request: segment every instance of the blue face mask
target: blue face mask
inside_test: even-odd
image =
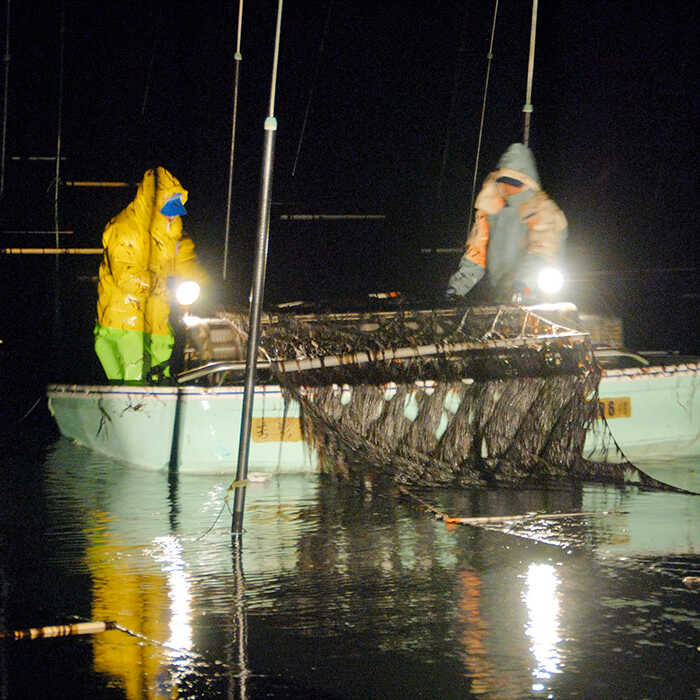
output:
[[[185,215],[187,211],[181,201],[181,194],[179,193],[170,197],[160,209],[160,213],[168,217],[172,217]]]

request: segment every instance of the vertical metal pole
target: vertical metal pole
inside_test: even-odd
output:
[[[240,429],[236,481],[245,481],[247,477],[250,435],[254,396],[256,366],[259,337],[259,326],[262,307],[268,246],[273,168],[277,121],[274,115],[274,106],[283,0],[278,0],[278,10],[270,98],[269,113],[264,123],[265,132],[260,190],[256,253],[254,264],[254,273],[250,305],[249,333],[248,337],[244,393]],[[246,489],[244,485],[235,489],[232,534],[241,536]]]
[[[535,45],[537,13],[538,0],[533,0],[532,13],[530,42],[527,80],[526,95],[526,101],[523,107],[524,117],[524,129],[523,142],[525,146],[529,146],[529,137],[531,116],[533,109],[531,101],[534,66]]]
[[[8,111],[9,79],[10,57],[10,21],[11,17],[10,8],[10,0],[7,0],[6,7],[6,29],[5,52],[3,60],[5,65],[4,72],[4,89],[3,112],[0,164],[0,200],[4,193],[6,157],[6,142]]]
[[[230,155],[229,174],[225,230],[225,236],[223,260],[222,279],[226,281],[227,275],[229,238],[231,211],[232,187],[234,164],[235,140],[237,117],[237,112],[239,85],[240,65],[242,60],[241,47],[241,39],[243,0],[239,0],[239,5],[236,52],[234,56],[235,66],[233,105]]]

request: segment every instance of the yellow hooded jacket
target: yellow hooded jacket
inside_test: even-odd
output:
[[[182,205],[187,201],[188,193],[166,169],[159,167],[145,173],[134,200],[121,212],[109,222],[103,234],[104,259],[99,271],[96,336],[101,337],[103,341],[98,354],[110,379],[124,379],[114,367],[114,357],[106,362],[104,358],[104,338],[110,336],[111,331],[135,332],[145,334],[145,341],[140,349],[134,343],[128,351],[123,343],[110,345],[114,354],[135,353],[148,354],[147,366],[154,366],[168,360],[172,349],[173,337],[169,322],[170,302],[167,281],[172,276],[185,276],[203,284],[208,276],[197,263],[192,240],[182,237],[182,221],[180,216],[164,216],[160,210],[171,197],[179,194]],[[140,361],[134,357],[127,358],[119,357],[116,362],[121,366]],[[127,378],[141,380],[140,369]]]

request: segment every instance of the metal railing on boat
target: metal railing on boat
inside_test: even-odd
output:
[[[336,355],[282,360],[259,360],[255,365],[260,369],[272,369],[283,372],[295,372],[349,365],[354,365],[422,357],[424,358],[475,351],[514,349],[518,347],[532,346],[533,342],[569,340],[575,342],[585,341],[588,337],[584,332],[568,331],[551,334],[541,334],[535,337],[522,336],[508,339],[487,339],[454,343],[441,343],[371,351],[361,351]],[[177,378],[178,384],[229,371],[241,372],[245,370],[247,364],[243,361],[227,361],[223,360],[209,363],[180,373]]]

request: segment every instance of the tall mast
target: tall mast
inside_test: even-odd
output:
[[[524,127],[523,142],[525,146],[529,145],[530,122],[533,109],[531,95],[532,97],[532,87],[534,66],[535,43],[538,0],[533,0],[531,26],[529,54],[526,94],[526,100],[523,107],[524,119]]]
[[[257,356],[259,340],[259,329],[262,310],[268,248],[273,168],[277,123],[274,113],[283,1],[278,0],[277,18],[268,115],[264,123],[264,148],[260,187],[257,239],[251,295],[244,392],[241,414],[238,460],[237,465],[236,482],[243,485],[235,489],[232,525],[232,534],[241,537],[246,489],[244,484],[247,478]]]

